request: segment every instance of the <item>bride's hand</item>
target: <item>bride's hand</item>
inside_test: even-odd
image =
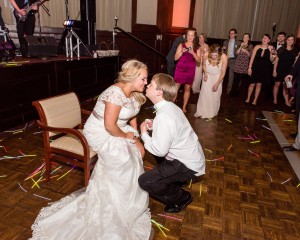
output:
[[[132,132],[126,132],[125,135],[126,137],[124,138],[132,140],[134,139],[134,133]]]
[[[218,84],[214,84],[212,90],[214,92],[216,92],[218,88]]]

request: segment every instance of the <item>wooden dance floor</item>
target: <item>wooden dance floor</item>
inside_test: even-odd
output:
[[[193,201],[183,212],[176,214],[168,214],[164,213],[162,204],[150,198],[150,207],[153,220],[165,227],[161,230],[153,223],[154,240],[173,239],[212,240],[300,240],[300,193],[299,180],[287,157],[281,148],[280,144],[292,143],[294,139],[288,138],[288,134],[296,130],[294,115],[289,114],[290,110],[280,105],[276,107],[270,104],[271,99],[264,101],[260,98],[261,105],[256,107],[243,105],[244,97],[236,98],[228,96],[223,92],[221,108],[218,116],[211,120],[200,119],[192,117],[195,111],[197,95],[192,96],[187,115],[188,119],[198,135],[206,157],[206,175],[185,187],[193,196]],[[74,191],[84,187],[84,178],[82,170],[74,169],[60,179],[54,178],[48,183],[42,180],[36,186],[32,180],[24,179],[43,163],[43,146],[42,135],[35,121],[32,121],[0,134],[0,199],[0,239],[28,239],[31,235],[31,227],[40,209],[50,202],[58,200]],[[139,116],[140,121],[146,118],[153,118],[154,114],[148,109],[144,109],[151,104],[147,103]],[[145,161],[145,171],[155,165],[154,159],[146,154]],[[83,102],[83,106],[91,110],[95,102],[93,100]],[[61,176],[72,168],[63,165],[57,175]],[[300,163],[299,153],[295,155],[291,161]],[[26,157],[4,159],[4,156],[22,156],[24,153]],[[276,134],[284,137],[286,142],[276,139]],[[36,182],[42,176],[38,175],[34,178]]]

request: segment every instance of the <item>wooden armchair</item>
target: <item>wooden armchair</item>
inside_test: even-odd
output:
[[[46,176],[48,182],[50,178],[51,166],[51,161],[68,163],[84,169],[85,178],[85,186],[87,186],[90,177],[90,173],[96,162],[97,158],[97,154],[90,149],[86,140],[82,132],[83,127],[81,114],[87,111],[81,109],[78,97],[73,91],[69,93],[35,101],[31,104],[37,109],[40,118],[37,122],[43,131],[44,148],[45,152]]]

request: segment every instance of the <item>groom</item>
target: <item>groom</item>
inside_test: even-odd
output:
[[[173,103],[177,93],[176,83],[171,76],[160,73],[153,76],[151,83],[147,86],[146,95],[153,103],[156,110],[156,115],[151,126],[153,130],[151,138],[147,131],[147,125],[149,128],[149,122],[146,121],[141,124],[141,137],[144,142],[144,146],[149,152],[158,157],[164,157],[164,160],[160,162],[151,170],[141,175],[138,180],[140,187],[146,191],[154,198],[165,204],[164,212],[173,213],[178,213],[192,202],[192,195],[180,187],[175,183],[187,181],[201,175],[205,174],[205,158],[197,136],[191,126],[181,109]]]

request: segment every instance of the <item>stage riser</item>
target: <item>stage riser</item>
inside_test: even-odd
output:
[[[63,61],[53,61],[29,64],[25,64],[17,67],[0,67],[0,131],[6,130],[31,120],[37,119],[37,111],[31,106],[32,101],[72,91],[76,92],[80,98],[82,100],[99,95],[104,89],[113,84],[119,70],[119,57],[110,57],[106,58],[88,59]]]

